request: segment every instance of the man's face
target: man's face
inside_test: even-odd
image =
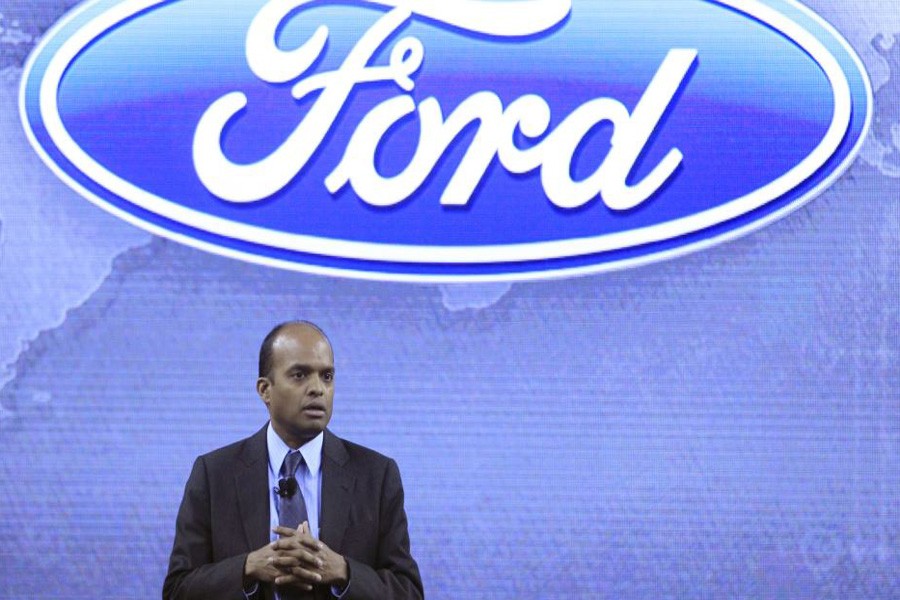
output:
[[[290,446],[296,448],[317,435],[325,429],[332,415],[334,388],[334,369],[332,349],[326,339],[315,329],[301,325],[293,325],[285,328],[278,335],[273,345],[272,366],[269,376],[258,378],[256,389],[269,410],[270,419],[276,432]]]

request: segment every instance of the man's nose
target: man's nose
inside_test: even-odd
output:
[[[324,394],[325,388],[324,382],[319,374],[313,374],[310,378],[310,383],[307,391],[309,395],[320,396]]]

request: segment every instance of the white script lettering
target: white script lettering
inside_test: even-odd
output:
[[[505,106],[493,91],[476,91],[446,116],[437,98],[429,97],[416,104],[411,94],[425,55],[425,46],[415,37],[402,37],[391,49],[387,65],[370,65],[372,58],[414,14],[474,32],[499,37],[518,37],[538,34],[559,24],[570,12],[569,0],[522,0],[502,3],[471,0],[437,3],[424,0],[370,0],[374,4],[391,7],[358,41],[337,70],[306,74],[324,52],[330,32],[323,24],[302,46],[286,52],[276,45],[276,33],[284,20],[312,0],[273,0],[263,7],[249,26],[246,43],[247,62],[254,74],[267,83],[295,82],[291,93],[297,101],[320,92],[305,116],[279,147],[257,163],[235,164],[222,152],[222,131],[248,103],[243,92],[231,92],[214,101],[200,119],[193,140],[193,160],[198,176],[209,191],[227,202],[252,203],[277,193],[298,176],[319,148],[339,117],[354,89],[367,83],[391,82],[404,92],[375,106],[359,121],[336,168],[325,178],[325,186],[333,195],[349,184],[362,201],[374,206],[394,206],[413,196],[435,169],[451,144],[473,124],[478,124],[465,153],[439,200],[445,206],[466,206],[494,160],[511,173],[522,174],[538,170],[546,197],[558,208],[578,208],[599,197],[612,210],[630,210],[654,195],[675,174],[684,156],[674,147],[639,182],[627,183],[637,161],[674,102],[696,60],[696,49],[671,49],[632,112],[613,98],[596,98],[583,103],[550,131],[551,109],[543,97],[527,93]],[[389,129],[412,114],[419,120],[419,140],[409,164],[397,175],[385,178],[377,171],[375,157]],[[591,176],[575,181],[572,176],[572,161],[577,148],[593,129],[607,122],[613,131],[608,152]],[[521,149],[515,142],[516,134],[536,143]]]

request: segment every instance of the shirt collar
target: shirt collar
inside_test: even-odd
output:
[[[269,467],[272,473],[277,476],[285,457],[292,450],[279,436],[269,422],[267,429],[267,442],[269,461]],[[324,436],[324,431],[299,448],[310,474],[317,477],[321,466],[321,458]]]

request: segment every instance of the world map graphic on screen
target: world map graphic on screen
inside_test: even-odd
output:
[[[321,324],[334,344],[337,373],[333,431],[395,458],[402,472],[412,545],[428,598],[816,598],[894,598],[900,596],[900,91],[900,15],[887,0],[803,2],[851,44],[872,83],[871,129],[846,172],[792,213],[728,242],[634,268],[540,280],[470,283],[377,281],[278,269],[204,251],[134,226],[87,201],[49,170],[28,141],[20,114],[19,97],[27,56],[76,2],[0,0],[0,353],[0,598],[159,598],[172,543],[176,512],[194,457],[258,431],[268,416],[254,389],[257,346],[273,324],[298,317]]]

